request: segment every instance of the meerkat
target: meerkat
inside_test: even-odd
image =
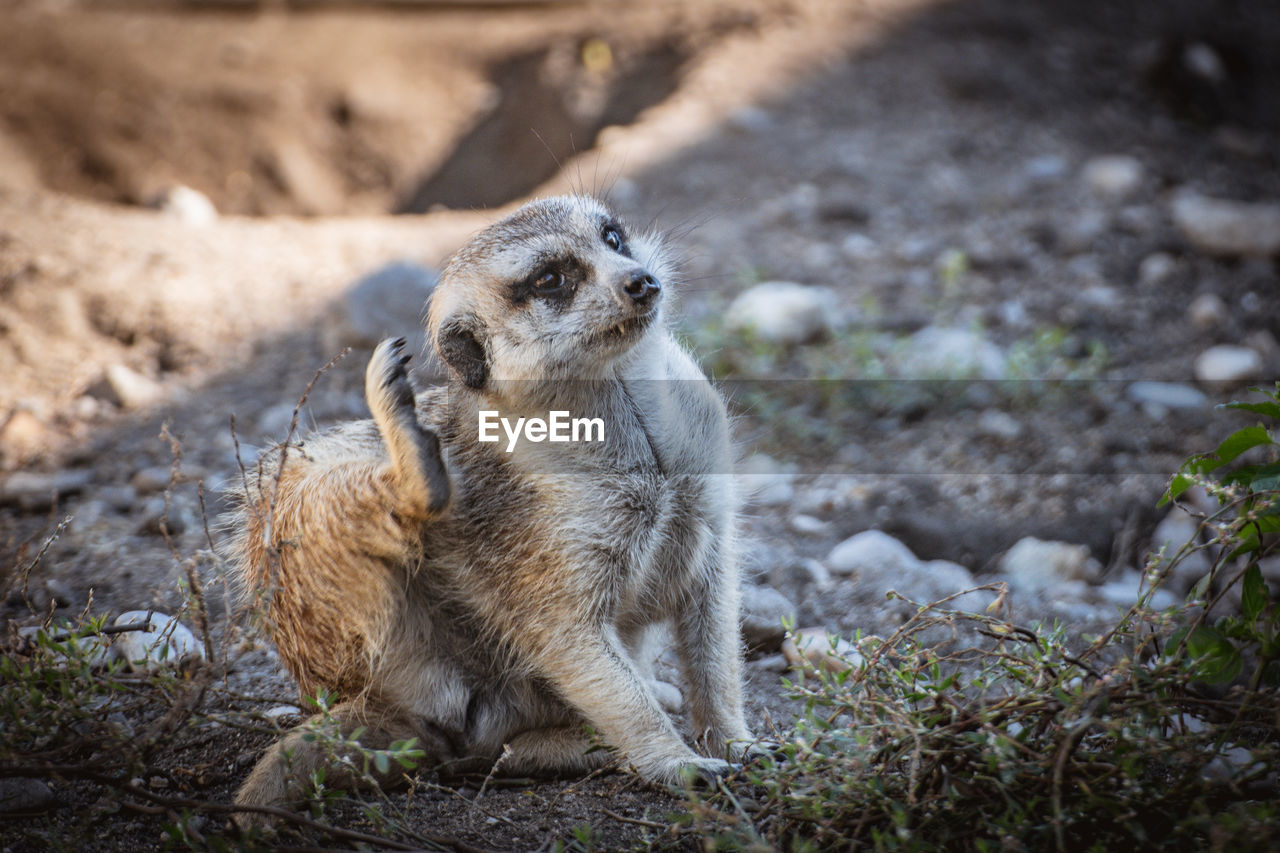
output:
[[[414,737],[430,765],[479,760],[514,775],[585,772],[610,759],[609,751],[591,750],[587,726],[643,778],[662,784],[719,777],[756,750],[744,718],[730,431],[722,399],[668,330],[665,303],[676,269],[659,236],[627,228],[593,197],[569,196],[533,201],[479,233],[447,262],[428,307],[427,336],[450,375],[448,384],[416,394],[407,379],[403,340],[380,343],[367,365],[365,392],[373,419],[344,424],[296,444],[271,450],[236,490],[231,518],[233,562],[245,590],[265,597],[270,628],[281,658],[305,697],[325,688],[339,698],[329,714],[347,733],[360,727],[366,748]],[[332,759],[297,730],[267,751],[236,795],[238,805],[284,805],[297,798],[310,773]],[[481,413],[533,418],[554,410],[603,422],[603,435],[591,442],[481,441]],[[686,743],[656,695],[647,637],[667,622],[681,663],[696,751]]]

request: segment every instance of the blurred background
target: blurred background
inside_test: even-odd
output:
[[[9,594],[10,617],[46,608],[119,608],[176,602],[174,554],[210,554],[204,521],[218,512],[217,486],[290,428],[295,405],[317,369],[347,345],[355,352],[319,379],[300,415],[301,431],[365,414],[360,385],[367,350],[380,336],[413,331],[441,261],[470,234],[530,196],[576,190],[604,195],[623,217],[666,230],[685,261],[676,325],[733,403],[751,516],[750,581],[802,622],[847,630],[898,617],[878,604],[890,579],[925,597],[989,578],[1022,579],[1020,604],[1082,625],[1133,596],[1145,553],[1187,531],[1187,518],[1155,509],[1172,470],[1236,422],[1212,407],[1278,375],[1277,254],[1280,250],[1280,6],[1271,1],[747,0],[740,2],[276,2],[3,0],[0,9],[0,558],[10,587],[63,517],[72,516],[40,561],[29,600]],[[923,571],[884,578],[845,544],[874,527]]]

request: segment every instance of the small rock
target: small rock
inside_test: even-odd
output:
[[[331,306],[324,332],[326,345],[333,349],[344,347],[371,348],[386,338],[407,337],[405,353],[414,356],[414,372],[424,377],[441,377],[447,375],[442,366],[428,352],[423,322],[424,311],[439,278],[436,271],[411,262],[402,261],[389,264],[365,276],[353,285]]]
[[[1066,160],[1058,155],[1041,155],[1028,160],[1023,167],[1024,175],[1034,184],[1047,184],[1057,181],[1067,174],[1069,166]]]
[[[743,636],[749,646],[768,649],[776,649],[785,636],[784,620],[793,625],[797,614],[796,605],[780,592],[770,586],[757,586],[748,584],[743,587],[740,616]]]
[[[92,481],[93,475],[91,471],[78,469],[50,473],[19,471],[9,475],[0,485],[0,506],[16,506],[23,510],[46,510],[53,505],[55,496],[60,497],[79,493]]]
[[[205,226],[213,224],[218,218],[218,211],[210,199],[202,193],[184,185],[175,185],[160,192],[152,201],[151,206],[190,225],[197,226]]]
[[[834,574],[843,575],[867,572],[901,574],[910,572],[920,567],[920,562],[907,546],[888,534],[878,530],[867,530],[848,538],[839,544],[829,553],[826,564]]]
[[[18,410],[11,415],[0,430],[0,454],[9,459],[21,461],[31,458],[47,445],[49,438],[49,430],[34,413],[26,410]]]
[[[139,610],[121,613],[112,624],[120,626],[143,622],[149,623],[150,630],[130,631],[117,635],[112,645],[112,657],[125,661],[129,669],[135,671],[153,671],[163,666],[176,666],[187,656],[204,659],[203,647],[189,629],[173,617],[154,611]]]
[[[1249,749],[1238,746],[1233,746],[1222,751],[1200,771],[1201,778],[1211,783],[1228,784],[1235,781],[1259,761]]]
[[[787,657],[783,654],[777,654],[764,656],[750,662],[752,666],[763,671],[779,673],[786,671],[790,665]]]
[[[980,434],[993,438],[1009,441],[1017,440],[1024,432],[1021,421],[1004,411],[997,409],[989,409],[982,412],[978,419],[977,428]]]
[[[1032,594],[1037,594],[1064,581],[1085,581],[1096,575],[1100,568],[1092,557],[1087,546],[1055,541],[1044,541],[1029,536],[1020,540],[1001,557],[998,566],[999,573],[1005,575],[1013,589]]]
[[[727,123],[733,129],[753,134],[762,134],[770,130],[774,124],[773,119],[767,111],[759,107],[748,105],[733,110],[728,116]]]
[[[1198,381],[1212,385],[1239,383],[1260,378],[1263,367],[1263,360],[1259,353],[1248,347],[1233,345],[1217,345],[1203,351],[1194,362],[1194,375]]]
[[[177,502],[171,501],[167,507],[163,496],[155,496],[145,501],[140,514],[140,520],[136,528],[138,533],[144,535],[162,535],[166,532],[174,536],[184,533],[190,524],[187,515],[181,508]]]
[[[1145,257],[1140,263],[1138,273],[1139,283],[1144,286],[1154,286],[1164,283],[1177,271],[1178,263],[1172,255],[1164,252],[1155,252]]]
[[[794,574],[800,583],[809,583],[815,585],[819,590],[828,588],[832,582],[831,571],[821,562],[812,558],[803,558],[794,567]]]
[[[1064,254],[1071,255],[1089,251],[1097,240],[1110,229],[1110,216],[1106,211],[1094,210],[1085,210],[1069,220],[1058,225],[1054,230],[1055,247]]]
[[[726,328],[739,332],[748,331],[763,340],[784,345],[803,344],[823,338],[833,331],[833,318],[836,312],[836,300],[834,292],[828,288],[780,281],[773,281],[757,285],[740,294],[731,304],[726,314]]]
[[[1171,204],[1171,213],[1175,225],[1184,238],[1199,251],[1212,255],[1269,257],[1280,253],[1280,203],[1250,203],[1205,197],[1193,192],[1184,191],[1176,194]]]
[[[787,637],[782,644],[783,655],[792,666],[808,670],[814,668],[821,667],[832,673],[844,671],[863,664],[864,658],[853,644],[829,633],[823,628],[804,628]]]
[[[263,716],[274,720],[283,717],[300,716],[302,712],[300,708],[294,705],[277,705],[263,712]]]
[[[922,591],[928,591],[921,598],[928,599],[920,603],[930,603],[973,588],[977,584],[971,572],[964,566],[946,560],[932,560],[923,564],[918,573],[921,583]],[[982,612],[994,598],[994,593],[986,591],[976,591],[960,595],[941,606],[945,609],[972,612]]]
[[[135,472],[130,481],[130,485],[138,495],[148,495],[164,491],[169,488],[172,475],[172,470],[170,466],[150,466]]]
[[[1146,592],[1141,573],[1134,571],[1126,571],[1119,577],[1104,584],[1096,589],[1098,597],[1108,604],[1120,607],[1127,608],[1134,604],[1141,592]],[[1159,588],[1152,593],[1148,603],[1148,608],[1155,611],[1164,610],[1177,605],[1180,601],[1179,597],[1165,588]]]
[[[1203,392],[1192,386],[1179,383],[1156,381],[1138,381],[1130,384],[1126,390],[1126,397],[1140,405],[1152,405],[1167,409],[1199,409],[1209,406],[1209,399]]]
[[[928,326],[917,331],[908,339],[907,350],[902,359],[902,368],[909,378],[967,378],[1000,379],[1006,375],[1007,361],[1004,351],[977,332],[965,329]]]
[[[790,518],[789,525],[794,532],[804,535],[813,536],[822,536],[829,532],[830,526],[827,522],[812,516],[804,514],[798,514]]]
[[[840,250],[843,255],[851,260],[857,261],[874,259],[881,254],[877,243],[865,234],[855,232],[848,235],[841,241]]]
[[[115,511],[120,512],[129,510],[135,505],[138,495],[137,491],[130,485],[122,486],[106,486],[97,491],[97,496],[106,506]]]
[[[147,407],[160,401],[164,395],[164,389],[160,384],[124,365],[114,364],[107,367],[104,375],[106,391],[109,399],[124,409],[135,409]]]
[[[1160,522],[1153,531],[1150,546],[1150,554],[1164,554],[1164,559],[1157,571],[1162,572],[1183,547],[1197,538],[1200,524],[1198,520],[1179,507],[1174,507]],[[1176,595],[1184,595],[1211,570],[1212,562],[1209,550],[1201,548],[1189,552],[1170,568],[1162,586]]]
[[[17,816],[47,811],[56,805],[56,797],[47,784],[40,780],[22,777],[0,778],[0,815]]]
[[[1105,155],[1092,158],[1086,162],[1082,168],[1081,175],[1086,186],[1094,193],[1105,198],[1115,200],[1122,199],[1131,195],[1139,188],[1143,180],[1144,172],[1142,165],[1136,158],[1126,155]]]
[[[1214,293],[1206,293],[1198,296],[1188,305],[1188,317],[1194,325],[1205,330],[1211,330],[1221,325],[1228,318],[1228,310],[1224,301]]]

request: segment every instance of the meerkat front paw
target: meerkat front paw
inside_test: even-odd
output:
[[[683,789],[688,787],[701,788],[714,788],[720,779],[728,777],[742,767],[717,758],[699,757],[669,759],[658,767],[648,770],[641,768],[640,774],[653,782],[670,788]]]

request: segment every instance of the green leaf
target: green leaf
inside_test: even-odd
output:
[[[1217,458],[1216,463],[1204,470],[1213,470],[1233,461],[1245,452],[1257,446],[1268,445],[1275,443],[1267,430],[1259,424],[1236,431],[1223,440],[1214,453]]]
[[[1247,569],[1243,579],[1242,592],[1242,611],[1247,623],[1253,623],[1265,607],[1268,599],[1268,590],[1259,566],[1256,562]]]
[[[1268,416],[1273,418],[1280,419],[1280,402],[1269,401],[1265,402],[1248,402],[1235,401],[1224,404],[1224,407]]]
[[[1212,684],[1220,684],[1230,682],[1239,676],[1243,670],[1244,663],[1241,653],[1233,647],[1228,651],[1213,654],[1204,660],[1200,676],[1205,682]]]
[[[1253,492],[1280,490],[1280,461],[1257,468],[1249,484]]]
[[[385,751],[378,751],[373,754],[373,759],[376,770],[380,774],[388,774],[390,767],[390,763],[387,755]]]
[[[1188,652],[1195,658],[1201,658],[1222,647],[1230,648],[1230,643],[1216,630],[1207,626],[1202,625],[1196,627],[1189,635],[1187,641]]]

